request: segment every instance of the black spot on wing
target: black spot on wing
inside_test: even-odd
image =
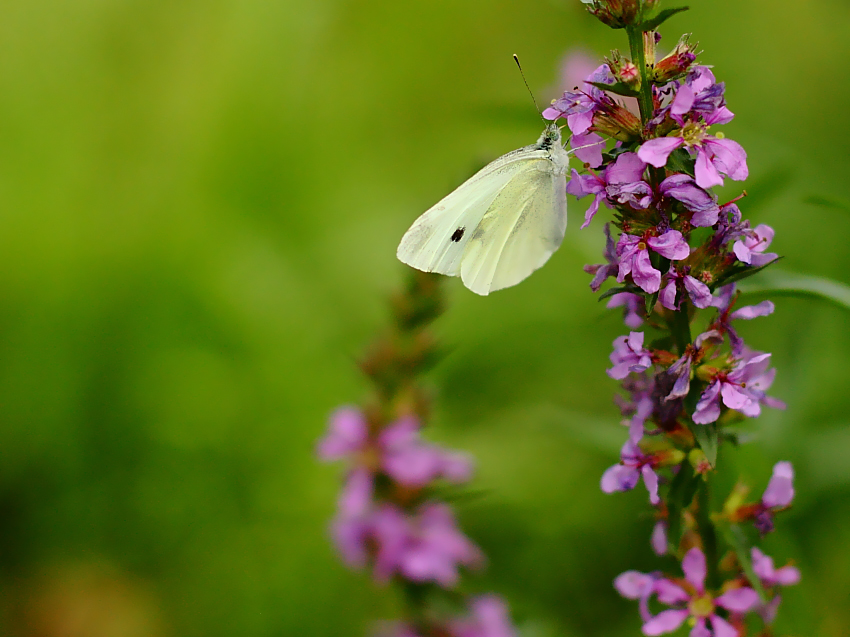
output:
[[[463,236],[465,231],[465,227],[460,227],[455,230],[451,237],[451,242],[459,242]]]

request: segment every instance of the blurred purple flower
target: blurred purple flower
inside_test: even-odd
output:
[[[773,518],[777,510],[781,510],[789,506],[793,500],[794,494],[793,482],[794,476],[793,465],[785,460],[775,464],[771,478],[763,495],[755,516],[754,524],[762,536],[774,530]]]
[[[463,482],[471,477],[472,468],[469,460],[463,455],[446,451],[435,445],[424,443],[419,437],[419,422],[413,417],[403,418],[382,430],[375,440],[370,440],[368,426],[362,413],[352,408],[341,408],[332,414],[328,434],[318,444],[318,456],[325,460],[335,460],[348,457],[353,459],[355,467],[367,468],[372,473],[379,468],[398,483],[410,487],[421,487],[438,478],[443,478],[453,482]]]
[[[651,545],[654,553],[659,556],[665,555],[668,551],[668,543],[667,532],[668,526],[666,520],[658,520],[654,526],[651,536]]]
[[[644,303],[642,297],[636,294],[628,292],[621,292],[611,296],[606,305],[607,308],[624,307],[624,322],[626,326],[634,330],[638,328],[643,324],[644,320],[640,313],[644,310]]]
[[[454,586],[458,579],[458,565],[475,566],[484,561],[481,552],[468,538],[459,531],[450,508],[443,503],[426,503],[413,515],[406,515],[395,506],[386,504],[377,511],[373,520],[373,538],[377,546],[375,565],[375,577],[384,581],[397,572],[407,579],[418,582],[434,581],[444,587]]]
[[[799,583],[801,576],[799,569],[793,566],[789,565],[776,569],[772,558],[764,554],[754,546],[751,551],[753,570],[765,588],[770,588],[778,586],[789,586]],[[768,604],[760,604],[755,610],[759,613],[766,624],[772,624],[778,611],[778,607],[781,602],[781,596],[777,593]]]
[[[655,591],[655,584],[659,577],[653,574],[646,574],[633,570],[624,572],[615,578],[614,582],[614,586],[621,596],[627,599],[639,600],[639,608],[642,620],[645,622],[650,620],[652,616],[649,610],[648,602],[651,596]]]
[[[448,632],[453,637],[516,637],[517,634],[511,622],[506,604],[502,599],[494,595],[486,595],[473,599],[470,605],[471,609],[470,616],[462,619],[456,620],[449,625]]]

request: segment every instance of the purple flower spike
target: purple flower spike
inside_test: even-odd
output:
[[[471,616],[451,623],[449,627],[449,634],[453,637],[516,637],[517,634],[510,620],[507,607],[502,599],[494,595],[486,595],[474,599],[471,603]]]
[[[651,504],[656,505],[660,503],[658,493],[658,477],[654,470],[657,461],[655,456],[644,454],[630,438],[621,449],[621,462],[607,469],[601,478],[600,485],[602,492],[609,493],[627,491],[633,489],[642,477],[649,494]]]
[[[706,567],[705,556],[699,548],[692,548],[683,558],[682,567],[685,578],[695,592],[690,593],[670,580],[660,580],[654,585],[659,602],[679,608],[663,611],[643,624],[644,635],[655,636],[675,631],[690,617],[694,627],[690,633],[691,637],[738,637],[738,631],[715,612],[718,606],[732,613],[744,613],[756,607],[759,602],[758,594],[748,586],[729,590],[715,599],[705,588]]]
[[[624,336],[619,337],[613,342],[614,349],[610,357],[613,367],[607,370],[608,375],[613,379],[622,380],[631,372],[641,372],[647,369],[652,363],[651,352],[643,348],[644,336],[643,332],[631,332],[628,337]]]
[[[758,267],[765,265],[776,259],[778,255],[774,253],[766,253],[764,252],[773,240],[774,234],[774,230],[769,226],[761,224],[753,230],[746,233],[743,239],[739,239],[733,246],[733,251],[738,259],[746,264]]]

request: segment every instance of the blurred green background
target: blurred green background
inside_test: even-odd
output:
[[[339,469],[315,463],[313,449],[332,407],[361,399],[368,389],[352,360],[387,321],[385,299],[404,279],[395,245],[414,218],[487,161],[537,138],[541,125],[509,55],[517,52],[541,104],[557,96],[561,57],[576,46],[600,56],[626,39],[592,20],[576,0],[391,2],[386,0],[29,0],[0,4],[0,634],[29,637],[362,635],[372,621],[398,611],[392,593],[341,567],[325,535],[338,490]],[[490,557],[488,570],[467,580],[470,589],[502,592],[527,636],[631,636],[640,633],[636,606],[617,597],[610,582],[621,570],[659,568],[649,549],[646,492],[604,496],[597,483],[625,437],[611,399],[617,385],[604,374],[612,339],[624,332],[618,312],[606,311],[590,292],[582,264],[599,262],[602,220],[578,231],[587,202],[571,201],[568,237],[547,266],[521,285],[481,299],[449,280],[450,309],[436,327],[451,352],[430,377],[439,397],[431,439],[475,454],[482,497],[460,505],[461,523]],[[847,197],[850,9],[842,0],[696,0],[663,28],[666,46],[691,31],[726,88],[736,119],[724,132],[747,148],[751,174],[744,216],[775,226],[784,269],[847,281],[849,214],[804,203],[807,196]],[[777,634],[840,636],[850,627],[850,455],[847,313],[828,304],[778,297],[776,315],[740,326],[751,346],[773,352],[779,373],[772,393],[790,405],[751,423],[753,443],[723,458],[730,474],[743,474],[760,494],[775,460],[796,462],[798,499],[765,543],[766,552],[798,562],[804,580],[785,594]]]

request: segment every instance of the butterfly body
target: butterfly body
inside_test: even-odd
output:
[[[566,178],[569,156],[561,142],[560,128],[549,123],[536,143],[508,153],[492,162],[419,217],[403,237],[397,251],[399,260],[417,269],[460,277],[467,288],[480,295],[517,284],[545,263],[562,242],[566,227]]]

